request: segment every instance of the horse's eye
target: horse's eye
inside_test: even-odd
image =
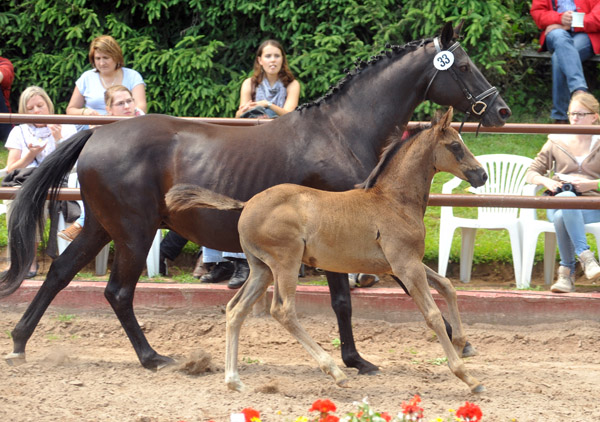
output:
[[[461,144],[457,142],[453,142],[450,146],[452,151],[454,152],[458,152],[458,151],[462,150],[462,148]]]
[[[465,64],[464,65],[460,65],[459,68],[461,72],[468,72],[469,70],[469,66]]]

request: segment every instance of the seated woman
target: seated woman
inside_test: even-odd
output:
[[[131,91],[126,87],[122,85],[116,85],[107,89],[104,94],[106,114],[116,116],[139,116],[145,114],[142,110],[136,108],[134,99]],[[84,223],[85,214],[83,208],[80,216],[72,225],[61,231],[57,234],[60,238],[70,242],[70,241],[74,240],[81,231]]]
[[[10,173],[14,170],[18,169],[38,167],[48,155],[54,151],[58,143],[76,133],[75,125],[63,124],[51,124],[37,123],[35,124],[21,124],[13,128],[9,134],[5,146],[9,150],[7,161],[6,171]],[[54,114],[54,106],[45,90],[37,86],[30,86],[24,90],[20,97],[18,109],[19,114],[37,114],[41,115]],[[34,277],[37,273],[37,262],[33,262],[27,277]],[[11,201],[5,200],[7,222],[10,218],[11,212]]]
[[[575,192],[562,188],[565,183],[570,183],[578,194],[589,196],[600,196],[600,135],[578,135],[570,134],[568,135],[550,135],[527,172],[526,177],[527,182],[544,186],[555,196],[576,196]],[[548,220],[554,223],[560,257],[557,281],[551,287],[551,291],[557,293],[575,292],[575,279],[576,255],[580,259],[586,278],[594,280],[600,277],[600,267],[586,240],[585,223],[600,222],[600,209],[579,210],[573,209],[547,209]],[[569,105],[568,114],[570,125],[586,125],[599,124],[600,114],[600,105],[594,96],[586,92],[579,92],[574,94]],[[552,169],[554,173],[552,177],[548,177]]]

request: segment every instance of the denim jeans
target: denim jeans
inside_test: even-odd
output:
[[[592,57],[594,53],[591,42],[588,35],[582,32],[572,32],[561,29],[555,29],[546,35],[546,44],[547,48],[552,54],[552,71],[553,85],[552,89],[553,105],[551,116],[554,119],[568,120],[567,115],[568,107],[572,93],[580,89],[586,91],[588,90],[583,71],[582,62]]]
[[[242,253],[224,252],[212,249],[206,247],[202,247],[203,259],[203,263],[217,263],[226,261],[224,258],[235,258],[246,259],[244,254]]]
[[[583,210],[569,209],[547,209],[548,220],[554,223],[559,251],[560,257],[560,266],[569,267],[574,273],[576,264],[575,255],[579,256],[583,252],[590,249],[586,239],[585,224],[600,221],[600,209],[587,209]],[[561,192],[556,196],[575,196],[574,192]]]

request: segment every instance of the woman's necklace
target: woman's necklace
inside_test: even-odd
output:
[[[108,89],[108,88],[113,87],[118,76],[117,74],[114,75],[110,84],[107,83],[100,73],[99,72],[99,76],[104,87]]]

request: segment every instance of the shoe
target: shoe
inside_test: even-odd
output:
[[[209,263],[205,264],[203,264],[203,260],[201,254],[197,259],[195,267],[192,274],[194,278],[200,279],[203,276],[208,273],[209,273],[212,268],[213,264]]]
[[[30,279],[36,276],[38,272],[38,266],[37,262],[36,262],[34,270],[30,270],[27,274],[26,277],[26,279]]]
[[[167,276],[168,274],[168,268],[166,259],[165,255],[161,252],[160,251],[159,258],[159,274],[162,276]]]
[[[357,287],[366,288],[370,287],[374,285],[379,282],[379,280],[378,276],[373,274],[369,274],[359,273],[357,279]]]
[[[595,280],[600,277],[600,266],[594,256],[593,252],[588,249],[580,254],[579,258],[582,264],[586,278],[590,280]]]
[[[60,238],[69,242],[73,241],[79,234],[82,230],[82,226],[78,223],[76,222],[72,224],[72,225],[61,231],[57,234]]]
[[[551,287],[551,292],[558,293],[568,293],[575,292],[574,279],[574,275],[569,267],[560,266],[558,270],[558,277],[556,282]]]
[[[349,285],[350,289],[353,289],[359,286],[357,280],[358,274],[356,273],[349,273],[348,276]]]
[[[247,279],[249,275],[249,266],[246,259],[233,258],[234,269],[235,267],[234,272],[228,283],[227,287],[231,289],[238,289],[244,284]]]
[[[221,263],[216,263],[208,273],[200,277],[200,281],[203,283],[218,283],[224,281],[229,280],[233,274],[234,270],[234,265],[230,262],[219,262]]]

